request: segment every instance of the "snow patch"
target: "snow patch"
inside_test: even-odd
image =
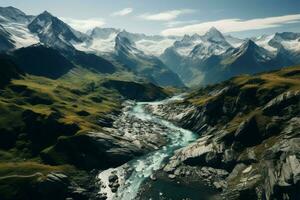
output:
[[[35,35],[31,33],[28,29],[26,25],[22,24],[15,23],[11,23],[9,24],[3,24],[3,27],[11,34],[11,38],[14,42],[16,48],[18,48],[30,46],[34,44],[36,44],[40,42],[39,38]]]
[[[171,39],[167,38],[167,39],[156,41],[158,40],[150,40],[144,39],[140,40],[135,43],[137,48],[144,52],[145,54],[149,55],[160,56],[168,47],[172,46],[175,41],[175,39]]]
[[[300,42],[299,40],[300,38],[298,38],[294,40],[286,40],[281,42],[281,43],[285,49],[293,51],[300,51]]]
[[[269,51],[273,53],[277,51],[277,49],[269,45],[270,40],[274,38],[274,33],[273,35],[263,36],[261,36],[259,37],[254,40],[257,45],[264,48]]]

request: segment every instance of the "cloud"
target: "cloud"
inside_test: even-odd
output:
[[[81,20],[83,19],[64,18],[61,17],[60,19],[69,25],[76,30],[83,32],[85,32],[92,29],[96,27],[100,27],[104,25],[105,25],[105,20],[100,18],[95,18],[87,19]]]
[[[257,18],[248,20],[236,19],[225,19],[214,21],[210,21],[191,25],[181,26],[183,27],[170,28],[166,29],[161,32],[162,35],[174,35],[181,36],[187,34],[194,34],[196,33],[201,35],[205,33],[209,29],[212,27],[215,27],[224,33],[235,32],[239,32],[251,30],[255,30],[279,27],[285,24],[296,23],[300,22],[300,14],[295,14],[293,15],[289,15],[273,17],[261,18]]]
[[[133,12],[133,8],[124,8],[124,9],[117,11],[112,14],[112,16],[124,16],[129,14]]]
[[[166,26],[170,28],[173,27],[181,25],[192,24],[199,22],[198,20],[190,20],[188,21],[170,21],[164,24],[166,25]]]
[[[183,9],[179,10],[171,10],[158,13],[150,14],[151,13],[146,13],[142,15],[140,15],[140,19],[141,18],[145,20],[160,21],[169,21],[175,19],[179,16],[184,14],[188,14],[194,12],[194,10],[190,9]]]

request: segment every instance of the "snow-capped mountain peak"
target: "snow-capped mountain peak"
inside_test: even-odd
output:
[[[257,45],[262,47],[274,54],[279,53],[280,50],[284,49],[291,52],[300,52],[300,33],[284,32],[282,33],[277,33],[270,35],[264,35],[253,38],[254,41]],[[283,52],[285,51],[280,51]]]
[[[49,12],[46,10],[45,11],[41,13],[41,15],[49,17],[53,17],[53,15]]]
[[[269,44],[275,48],[279,49],[282,48],[294,52],[300,52],[300,33],[284,32],[282,33],[276,33],[273,38],[269,41]]]
[[[83,42],[83,39],[88,36],[85,36],[84,34],[74,30],[68,25],[62,21],[58,18],[54,16],[50,13],[46,11],[45,11],[36,17],[34,19],[28,26],[29,29],[32,33],[37,34],[40,39],[41,42],[48,45],[58,48],[64,49],[65,48],[73,48],[72,44],[74,43],[78,43]]]
[[[187,35],[183,35],[185,36],[180,40],[175,41],[172,47],[169,48],[173,48],[179,55],[184,56],[188,56],[192,50],[193,50],[195,46],[203,42],[203,41],[202,37],[197,34],[192,35],[194,36]]]
[[[143,52],[137,49],[134,43],[135,42],[130,41],[130,40],[127,36],[127,32],[125,31],[123,31],[117,34],[115,41],[115,48],[116,54],[121,54],[119,53],[125,54],[129,54],[133,55],[138,54],[143,55]]]
[[[300,60],[300,34],[287,32],[270,35],[263,35],[249,40],[241,39],[231,36],[224,36],[220,31],[213,27],[203,35],[194,34],[181,37],[174,36],[148,35],[141,33],[133,33],[113,28],[95,28],[87,34],[82,33],[73,29],[67,24],[47,11],[44,12],[35,17],[27,15],[18,9],[11,7],[0,7],[0,37],[2,48],[7,49],[15,49],[32,45],[40,42],[53,48],[71,51],[76,49],[99,55],[119,56],[129,64],[133,66],[138,63],[145,66],[157,66],[157,63],[161,64],[158,58],[162,59],[168,66],[178,73],[181,73],[192,65],[197,66],[206,64],[209,66],[216,65],[215,68],[222,66],[230,65],[234,62],[238,66],[244,66],[248,63],[249,67],[262,63],[270,64],[272,60],[274,66],[283,64],[282,59],[290,62],[285,63],[297,64]],[[132,58],[136,61],[131,62]],[[188,71],[185,75],[189,76]]]
[[[171,47],[175,52],[181,56],[186,57],[191,57],[194,59],[202,59],[207,58],[213,55],[219,55],[225,52],[228,49],[233,47],[227,42],[225,38],[220,31],[219,31],[214,27],[211,28],[202,36],[195,34],[191,36],[190,35],[186,35],[181,39],[183,40],[176,41],[172,47]],[[167,50],[170,51],[170,49]]]
[[[251,39],[259,46],[262,47],[271,52],[274,54],[276,54],[277,50],[277,48],[276,48],[272,45],[270,45],[270,41],[274,38],[274,34],[270,35],[262,35]]]
[[[206,33],[203,37],[205,40],[211,43],[215,43],[219,45],[217,46],[221,46],[225,49],[230,48],[231,46],[226,40],[222,33],[214,27],[212,27],[212,29],[211,27],[207,33],[206,31]]]
[[[221,32],[217,29],[215,27],[211,27],[204,35],[205,38],[208,39],[216,40],[217,39],[223,39],[221,40],[225,39]]]
[[[255,48],[259,48],[258,47],[253,40],[249,39],[248,39],[242,44],[241,49],[245,49],[254,50]]]
[[[118,33],[116,38],[116,42],[117,44],[121,44],[127,46],[129,46],[133,44],[133,42],[132,42],[126,37],[127,33],[126,31],[121,31],[123,32]]]
[[[258,46],[253,40],[249,39],[248,38],[237,50],[236,48],[235,52],[233,56],[238,57],[244,56],[249,58],[253,58],[255,60],[259,62],[264,62],[272,59],[274,55],[273,55],[268,51],[262,47]]]
[[[8,42],[14,45],[4,45],[4,42],[2,42],[2,46],[3,45],[10,48],[17,48],[29,46],[31,45],[39,42],[39,39],[33,34],[28,30],[27,25],[34,17],[30,15],[26,15],[25,13],[18,9],[13,7],[0,7],[0,22],[2,26],[2,30],[4,29],[6,33],[7,34],[2,34],[3,41],[10,41]]]
[[[198,40],[198,41],[202,40],[200,35],[196,34],[195,34],[191,36],[189,35],[184,35],[182,39],[180,39],[182,40],[177,42],[180,43],[178,42],[182,43],[193,43],[193,42]]]
[[[34,19],[28,26],[31,31],[39,33],[47,29],[49,30],[51,28],[63,28],[64,23],[47,11],[44,11],[44,12],[35,17]],[[57,27],[53,27],[54,26],[58,26]],[[53,26],[51,27],[49,26]]]
[[[7,7],[0,7],[0,22],[5,23],[11,22],[16,23],[29,23],[33,16],[27,15],[25,13],[18,9],[11,6]]]
[[[121,31],[120,29],[110,28],[103,28],[97,27],[95,28],[91,31],[90,36],[93,38],[105,39],[109,38],[113,33],[115,35]]]

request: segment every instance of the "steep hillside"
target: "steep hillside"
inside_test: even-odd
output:
[[[39,38],[42,43],[55,48],[60,49],[68,50],[73,48],[71,42],[82,42],[82,40],[85,36],[81,33],[72,29],[71,27],[56,17],[50,14],[50,13],[46,11],[35,17],[33,21],[28,25],[29,30],[33,33],[38,35]]]
[[[117,68],[113,63],[101,57],[94,54],[83,52],[75,50],[76,51],[65,53],[66,57],[75,64],[88,69],[93,70],[100,73],[112,74],[112,73],[116,72]]]
[[[104,169],[122,164],[149,151],[152,147],[146,145],[142,147],[138,146],[129,138],[117,135],[107,130],[112,127],[112,123],[119,114],[122,107],[122,103],[126,98],[149,100],[166,97],[168,95],[164,90],[153,85],[142,82],[132,82],[134,77],[129,74],[119,74],[105,75],[79,67],[74,68],[62,77],[55,79],[51,79],[41,76],[25,75],[20,79],[11,60],[0,59],[1,65],[1,80],[5,80],[5,86],[1,88],[0,105],[0,193],[1,199],[10,200],[23,199],[47,199],[72,197],[76,199],[85,199],[97,194],[94,181],[95,175],[89,171],[93,169]],[[120,83],[125,80],[129,87],[121,90],[112,83]],[[8,66],[10,71],[4,70]]]
[[[48,77],[53,79],[58,78],[66,73],[74,67],[74,65],[57,51],[51,48],[41,45],[35,45],[28,47],[19,49],[11,53],[14,60],[23,71],[29,74]]]
[[[150,110],[160,116],[168,119],[184,127],[192,130],[200,134],[200,138],[190,145],[176,152],[169,162],[163,169],[162,174],[166,173],[176,181],[185,183],[204,184],[216,189],[227,199],[299,199],[299,179],[300,159],[299,155],[300,123],[300,66],[287,68],[269,73],[264,73],[251,76],[240,76],[219,84],[210,86],[190,93],[185,99],[165,106],[149,106]]]
[[[167,97],[167,94],[165,94],[163,88],[158,87],[151,83],[145,84],[141,84],[133,82],[117,80],[109,80],[103,83],[104,87],[113,89],[117,91],[124,97],[127,99],[135,100],[140,101],[152,101],[158,99],[163,99]]]
[[[0,72],[1,76],[0,83],[0,88],[1,88],[6,85],[13,79],[19,78],[23,73],[18,67],[10,58],[10,57],[6,55],[1,55],[0,53]]]

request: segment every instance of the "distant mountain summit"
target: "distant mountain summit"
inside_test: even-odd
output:
[[[248,59],[248,62],[243,63],[246,64],[249,66],[255,66],[259,63],[266,62],[272,59],[273,57],[271,53],[270,53],[265,49],[256,45],[253,41],[249,39],[250,40],[245,41],[239,48],[233,49],[230,51],[226,53],[226,57],[227,57],[234,62],[235,62],[241,59]]]
[[[227,43],[226,39],[225,38],[221,32],[214,27],[212,27],[205,33],[206,34],[202,37],[209,41],[217,43],[223,43],[221,42]]]
[[[11,6],[7,7],[0,7],[0,22],[5,23],[9,22],[20,23],[29,23],[33,18],[34,17],[30,15],[26,15],[25,13],[18,9]]]
[[[34,45],[39,43],[57,50],[64,56],[76,65],[95,70],[101,73],[114,73],[117,68],[112,66],[110,62],[114,62],[137,75],[147,79],[154,83],[162,85],[183,85],[182,81],[185,85],[193,86],[213,83],[244,73],[254,73],[300,63],[300,34],[287,32],[264,35],[247,39],[242,39],[229,35],[224,35],[213,26],[204,35],[194,34],[181,37],[175,36],[148,35],[141,33],[131,33],[124,30],[112,28],[103,28],[97,27],[85,33],[75,30],[57,17],[46,11],[36,16],[32,16],[12,7],[0,7],[0,51],[4,52]]]
[[[98,38],[105,39],[110,38],[108,37],[112,34],[116,34],[120,32],[121,32],[121,30],[113,28],[101,28],[97,27],[95,28],[90,32],[90,36],[93,38]]]
[[[272,62],[273,57],[272,54],[263,48],[257,45],[250,39],[246,41],[238,48],[228,51],[224,56],[223,54],[223,59],[221,62],[222,65],[226,66],[226,70],[233,74],[231,75],[233,76],[239,74],[248,73],[252,74],[257,72],[259,71],[263,71],[272,70],[274,66]]]
[[[176,72],[184,82],[186,85],[194,85],[215,83],[240,74],[249,73],[250,74],[279,68],[288,65],[296,64],[300,63],[299,57],[300,53],[298,46],[300,45],[299,38],[299,34],[295,33],[277,33],[274,35],[267,35],[256,38],[243,40],[230,36],[225,36],[219,31],[213,27],[202,36],[197,35],[189,36],[184,36],[181,41],[176,41],[173,46],[169,47],[160,57],[166,65]]]
[[[40,39],[41,42],[50,46],[62,49],[66,48],[70,48],[72,47],[71,42],[83,42],[82,37],[81,39],[82,34],[77,31],[73,30],[70,26],[66,24],[62,21],[56,17],[52,16],[49,12],[45,11],[36,17],[34,19],[28,26],[29,29],[32,33],[37,34]]]
[[[140,76],[144,77],[159,85],[164,86],[170,86],[183,87],[184,85],[178,76],[178,75],[173,72],[160,60],[157,57],[144,54],[141,50],[137,49],[134,42],[130,41],[126,36],[127,33],[123,31],[118,34],[116,38],[115,51],[116,59],[128,66],[129,70],[133,71]]]

